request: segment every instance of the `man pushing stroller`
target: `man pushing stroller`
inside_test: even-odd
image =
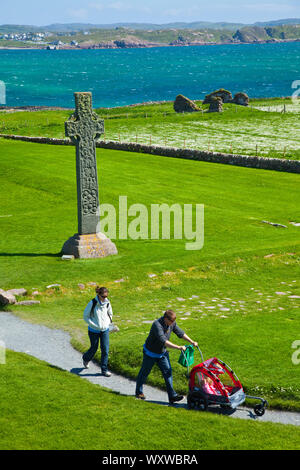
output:
[[[189,338],[185,333],[176,323],[176,316],[175,312],[171,310],[167,310],[162,317],[154,321],[149,334],[143,347],[143,360],[141,368],[137,377],[135,398],[144,399],[146,398],[143,392],[143,386],[155,363],[157,364],[161,371],[165,381],[170,405],[183,399],[183,396],[176,393],[173,387],[173,382],[172,371],[168,352],[166,348],[171,348],[185,351],[185,346],[178,346],[169,341],[172,331],[180,338],[187,341],[197,348],[198,343]]]

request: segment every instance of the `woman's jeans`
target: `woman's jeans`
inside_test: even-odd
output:
[[[173,384],[172,371],[170,362],[169,358],[169,354],[167,350],[161,358],[153,358],[149,356],[143,351],[143,362],[139,373],[137,378],[136,387],[136,395],[143,393],[143,386],[154,365],[157,364],[161,371],[166,384],[167,391],[169,399],[173,398],[177,395],[173,388]]]
[[[87,362],[91,361],[95,355],[98,349],[100,339],[101,357],[101,361],[100,365],[103,373],[107,371],[108,364],[109,344],[109,329],[98,333],[96,333],[89,330],[88,329],[88,333],[91,345],[89,350],[83,354],[83,361]]]

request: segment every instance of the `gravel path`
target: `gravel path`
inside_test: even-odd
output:
[[[124,395],[134,395],[135,391],[135,382],[119,375],[114,374],[109,378],[102,376],[100,367],[91,361],[89,369],[84,369],[82,365],[81,353],[77,351],[71,346],[69,334],[60,330],[50,328],[40,325],[29,323],[9,313],[4,312],[0,312],[0,340],[4,342],[7,349],[28,354],[55,366],[68,371],[88,380],[93,383],[104,387]],[[300,413],[266,410],[264,417],[257,417],[252,410],[245,407],[240,407],[236,410],[222,410],[218,407],[212,408],[210,412],[229,415],[236,418],[249,419],[260,421],[266,421],[300,426]],[[145,384],[144,392],[148,401],[163,405],[168,405],[168,400],[166,392],[160,390]],[[186,398],[174,406],[181,408],[186,407]]]

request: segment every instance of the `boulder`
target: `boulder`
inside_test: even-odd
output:
[[[211,104],[214,98],[219,97],[220,97],[223,103],[228,103],[232,102],[232,94],[228,91],[224,89],[220,89],[213,92],[206,96],[203,102],[203,104]]]
[[[233,99],[233,103],[244,106],[249,106],[249,98],[247,94],[242,92],[238,92],[240,93],[236,93]]]
[[[0,305],[4,306],[10,304],[14,304],[16,303],[16,299],[14,295],[7,292],[1,289],[0,290]]]
[[[31,306],[31,305],[40,304],[40,301],[34,300],[26,300],[24,301],[16,302],[16,305]]]
[[[188,112],[195,112],[199,111],[199,109],[195,103],[191,100],[183,95],[179,94],[176,98],[174,102],[174,108],[175,112],[179,113]]]
[[[5,291],[8,293],[13,295],[14,296],[26,296],[27,294],[27,290],[24,288],[20,288],[16,289],[12,289]]]
[[[223,102],[221,98],[222,97],[215,97],[213,98],[212,98],[210,103],[209,112],[222,112],[223,110]]]

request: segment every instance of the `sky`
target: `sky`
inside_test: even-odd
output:
[[[221,21],[245,23],[249,24],[259,21],[263,21],[288,18],[300,18],[300,0],[210,0],[188,0],[186,4],[181,0],[56,0],[45,1],[36,0],[0,0],[1,11],[0,24],[28,24],[41,26],[56,23],[81,23],[104,24],[130,22],[143,22],[160,24],[181,21],[187,22],[198,21],[210,21],[214,22]]]

